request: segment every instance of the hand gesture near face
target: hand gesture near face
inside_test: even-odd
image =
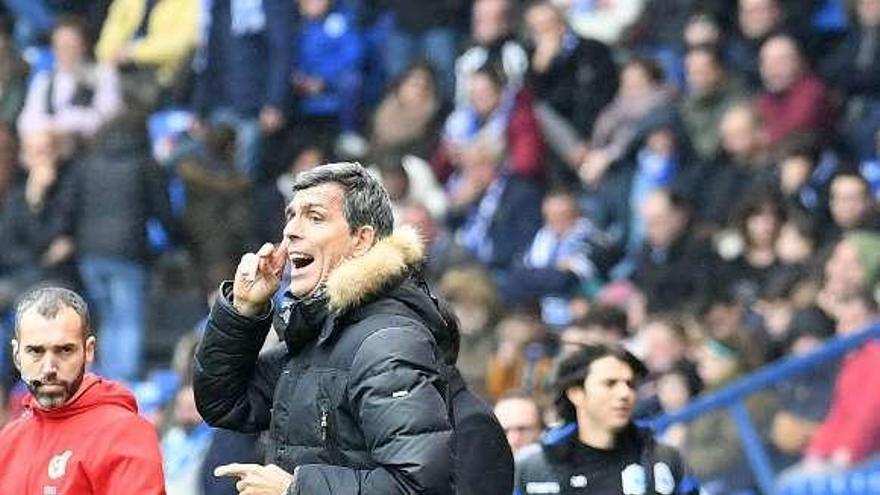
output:
[[[254,316],[264,311],[268,302],[278,289],[287,259],[287,240],[276,246],[270,243],[266,243],[255,253],[248,253],[243,256],[237,268],[233,284],[233,305],[238,312],[246,316]]]

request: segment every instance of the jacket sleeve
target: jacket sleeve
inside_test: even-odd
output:
[[[144,6],[138,6],[138,1],[124,0],[117,0],[111,4],[105,21],[102,27],[101,32],[95,47],[95,57],[102,63],[111,63],[115,55],[123,48],[137,28],[143,14]]]
[[[426,330],[410,327],[392,327],[378,331],[366,339],[355,355],[348,395],[372,458],[380,466],[371,470],[359,470],[333,465],[302,465],[297,467],[289,495],[309,495],[355,493],[366,495],[421,494],[453,494],[452,477],[453,452],[452,432],[441,388],[446,388],[439,371],[434,342]]]
[[[155,428],[142,418],[132,413],[126,420],[110,422],[104,427],[106,432],[105,441],[101,446],[97,446],[93,452],[98,457],[92,482],[95,495],[165,495],[165,487],[159,442]]]
[[[808,454],[816,456],[829,457],[839,450],[849,451],[854,462],[862,461],[875,450],[880,434],[880,425],[876,413],[880,398],[874,391],[880,390],[880,380],[876,371],[877,364],[880,360],[880,346],[869,342],[841,370],[841,374],[836,385],[834,401],[827,416],[814,436],[808,449]]]
[[[283,365],[286,349],[282,346],[260,355],[260,351],[271,324],[271,311],[266,315],[256,318],[248,318],[237,313],[230,303],[231,282],[224,282],[217,300],[212,309],[203,338],[198,347],[193,365],[194,391],[197,409],[206,421],[213,426],[245,432],[255,432],[268,428],[275,385]]]
[[[155,9],[152,15],[156,20],[150,18],[150,28],[146,36],[135,43],[132,50],[134,59],[141,63],[162,65],[167,64],[173,64],[183,59],[196,44],[199,33],[199,0],[179,0],[170,5],[166,5],[161,9]]]
[[[46,107],[47,94],[50,88],[50,84],[52,75],[51,71],[43,71],[34,75],[26,93],[25,102],[17,122],[19,134],[22,135],[48,128],[50,124],[51,120]]]

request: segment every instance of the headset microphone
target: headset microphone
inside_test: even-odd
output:
[[[34,379],[22,376],[22,380],[25,384],[26,388],[32,393],[30,394],[36,394],[37,389],[44,383],[38,379],[34,378]]]

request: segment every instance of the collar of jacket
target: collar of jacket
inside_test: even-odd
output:
[[[350,258],[342,262],[329,276],[326,283],[326,290],[329,312],[334,315],[341,315],[372,300],[384,290],[401,282],[424,261],[424,246],[417,231],[408,227],[397,229],[392,235],[380,240],[362,256]]]
[[[400,283],[424,261],[424,245],[417,231],[409,227],[398,228],[392,235],[380,240],[363,255],[346,259],[330,274],[322,291],[316,296],[299,300],[288,294],[286,303],[276,318],[275,329],[284,329],[278,336],[287,343],[289,352],[297,352],[317,335],[317,345],[321,345],[331,337],[345,315],[371,301],[384,291]]]
[[[541,446],[551,462],[563,464],[569,463],[578,439],[578,430],[577,423],[567,423],[558,427],[549,430],[544,433],[541,440]],[[652,432],[648,429],[639,427],[632,421],[617,434],[614,450],[621,448],[628,443],[636,443],[642,453],[652,450],[653,441]]]

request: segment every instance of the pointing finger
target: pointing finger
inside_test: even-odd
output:
[[[254,464],[248,464],[232,463],[230,464],[222,465],[215,468],[214,473],[215,477],[243,477],[255,471],[255,470],[261,466]]]

